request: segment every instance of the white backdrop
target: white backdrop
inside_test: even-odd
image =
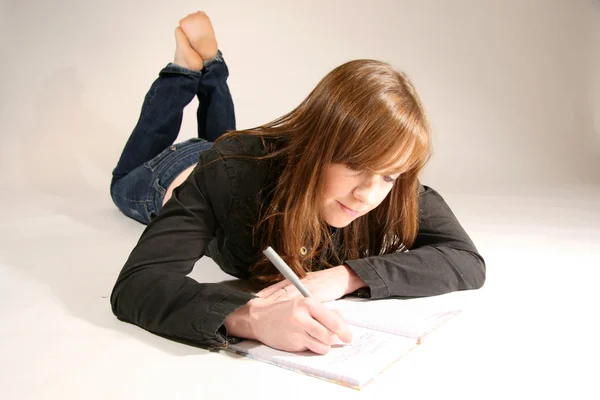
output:
[[[162,339],[115,320],[106,300],[122,265],[144,227],[119,214],[108,198],[109,175],[138,117],[144,95],[159,72],[174,56],[174,29],[181,17],[201,8],[211,16],[221,49],[228,63],[239,129],[270,121],[295,107],[328,71],[351,58],[381,59],[409,73],[427,108],[433,125],[434,153],[421,181],[442,192],[487,261],[488,279],[469,311],[428,346],[403,361],[368,388],[372,398],[381,398],[392,389],[411,398],[447,397],[451,398],[536,397],[547,394],[596,399],[595,371],[581,366],[587,360],[598,360],[597,283],[600,255],[600,2],[592,0],[353,0],[255,1],[55,0],[0,0],[0,178],[3,184],[0,190],[0,354],[0,398],[189,398],[204,395],[225,399],[241,393],[250,398],[279,397],[350,396],[355,392],[267,366],[237,362]],[[210,260],[203,259],[194,273],[198,279],[223,280]],[[195,135],[195,101],[186,110],[180,139]]]
[[[113,164],[138,117],[143,97],[159,70],[174,57],[173,29],[181,17],[199,8],[210,14],[232,74],[230,80],[240,128],[262,124],[294,108],[329,70],[352,58],[374,58],[387,61],[409,73],[428,108],[434,131],[434,155],[426,171],[425,180],[442,188],[501,191],[507,185],[556,184],[565,180],[583,182],[600,181],[600,147],[598,94],[599,4],[591,0],[425,1],[230,1],[110,1],[4,1],[1,131],[3,143],[1,150],[3,179],[20,181],[24,178],[41,185],[51,179],[55,191],[63,184],[87,182],[82,174],[92,174],[100,189],[105,190]],[[188,110],[181,134],[186,137],[194,134],[193,104]]]

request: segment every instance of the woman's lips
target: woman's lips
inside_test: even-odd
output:
[[[353,217],[355,217],[359,215],[359,211],[355,211],[345,206],[340,202],[338,202],[342,210],[347,214]]]

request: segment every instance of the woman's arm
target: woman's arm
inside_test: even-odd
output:
[[[321,302],[326,302],[336,300],[347,294],[354,293],[357,289],[367,286],[354,271],[349,267],[345,265],[338,266],[314,272],[310,272],[306,277],[301,280],[303,284],[315,299]],[[258,297],[275,301],[282,301],[304,297],[296,287],[285,279],[264,289],[257,293]]]
[[[289,351],[310,350],[324,355],[339,339],[348,342],[352,339],[346,322],[315,299],[300,299],[283,303],[266,301],[244,292],[236,291],[218,283],[199,283],[188,277],[196,261],[204,254],[208,244],[227,218],[234,190],[231,186],[232,181],[227,171],[237,171],[235,167],[228,168],[222,159],[200,170],[196,169],[188,179],[174,191],[172,197],[155,220],[147,227],[119,275],[111,296],[112,310],[118,318],[130,322],[156,334],[188,343],[209,347],[223,347],[229,335],[256,339],[273,347]],[[203,152],[202,158],[205,162],[207,157]]]
[[[233,290],[224,285],[216,283],[199,283],[187,276],[192,270],[196,261],[203,256],[208,244],[214,237],[219,225],[219,215],[226,215],[228,204],[211,205],[204,176],[222,180],[217,190],[226,190],[228,183],[222,163],[215,162],[199,173],[194,172],[184,183],[175,190],[171,199],[165,205],[158,217],[148,225],[119,275],[111,296],[112,310],[119,319],[132,323],[159,335],[205,346],[214,347],[224,345],[226,340],[222,326],[225,317],[255,297],[250,294]]]
[[[344,263],[349,266],[370,289],[370,298],[377,299],[393,296],[428,296],[468,289],[477,289],[483,286],[486,272],[485,263],[475,246],[444,200],[434,189],[424,186],[421,191],[419,200],[420,216],[419,230],[415,243],[408,252],[369,257],[356,260],[348,260]]]

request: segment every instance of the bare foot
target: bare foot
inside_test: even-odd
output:
[[[199,71],[203,69],[203,59],[191,46],[186,36],[180,27],[175,28],[176,49],[175,52],[174,63],[189,69]]]
[[[218,46],[212,24],[205,12],[199,11],[188,15],[188,16],[180,20],[180,27],[185,34],[192,48],[201,56],[203,60],[209,60],[216,56],[218,50]]]

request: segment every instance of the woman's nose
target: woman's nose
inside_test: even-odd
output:
[[[377,186],[375,179],[370,179],[361,185],[356,188],[354,192],[354,196],[357,200],[366,205],[370,205],[373,204],[376,198]]]

